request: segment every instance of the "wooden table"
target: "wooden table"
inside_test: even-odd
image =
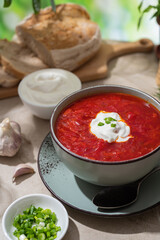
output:
[[[0,157],[0,222],[5,209],[16,199],[24,195],[34,193],[42,193],[51,195],[42,182],[37,167],[37,157],[40,145],[49,131],[49,121],[40,119],[33,116],[30,112],[22,103],[18,97],[14,97],[3,100],[0,100],[0,118],[1,122],[4,118],[8,117],[12,120],[16,121],[21,125],[23,137],[23,143],[20,150],[16,156],[12,158]],[[138,215],[120,218],[104,218],[85,214],[70,207],[66,206],[70,219],[69,224],[69,228],[63,240],[86,240],[90,239],[95,240],[99,239],[100,240],[148,240],[152,239],[156,240],[160,240],[160,206],[156,207]],[[140,53],[124,56],[111,61],[109,65],[109,74],[108,78],[91,82],[84,83],[82,88],[100,84],[117,84],[134,87],[144,91],[154,96],[157,87],[155,81],[158,64],[153,53],[146,54]],[[17,179],[16,183],[12,183],[12,176],[16,165],[22,162],[30,164],[35,170],[35,174],[31,175],[25,175]],[[0,225],[0,239],[5,240],[2,230]]]

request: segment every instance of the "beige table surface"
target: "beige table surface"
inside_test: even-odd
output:
[[[21,126],[23,137],[23,143],[19,152],[15,157],[11,158],[0,157],[0,240],[6,240],[2,232],[1,222],[2,216],[6,208],[17,198],[27,194],[36,193],[43,193],[49,195],[51,195],[44,185],[40,178],[37,167],[37,157],[40,145],[49,131],[49,121],[40,119],[33,116],[30,112],[22,103],[18,97],[8,99],[0,100],[0,121],[7,117],[11,120],[17,121]],[[160,206],[156,207],[138,215],[120,218],[105,218],[88,215],[66,206],[69,216],[69,228],[64,238],[64,240],[116,240],[141,240],[139,239],[148,240],[160,240]],[[83,84],[83,88],[94,85],[103,84],[119,84],[140,89],[154,96],[156,89],[155,77],[158,65],[155,57],[153,53],[149,54],[134,54],[121,57],[110,62],[109,67],[109,74],[108,78],[101,80]],[[12,183],[12,178],[15,166],[21,162],[30,164],[35,170],[35,174],[31,175],[25,175],[17,179],[16,183]]]

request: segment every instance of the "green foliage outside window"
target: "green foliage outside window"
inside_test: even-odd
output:
[[[154,24],[152,20],[151,25],[145,24],[145,23],[141,25],[141,28],[138,32],[137,27],[137,22],[139,17],[138,6],[140,0],[79,0],[55,0],[56,4],[72,2],[82,5],[86,8],[90,15],[92,20],[96,22],[100,27],[103,38],[119,40],[133,41],[138,39],[142,37],[147,37],[153,40],[157,39],[158,34],[153,29]],[[10,40],[14,34],[15,26],[25,17],[34,12],[32,5],[32,0],[12,0],[11,6],[7,8],[3,8],[3,0],[0,0],[0,39],[6,38]],[[51,5],[51,0],[41,0],[42,9],[43,8]]]

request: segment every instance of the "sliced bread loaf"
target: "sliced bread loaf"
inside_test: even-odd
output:
[[[1,63],[5,72],[13,76],[18,79],[21,79],[26,75],[37,70],[43,69],[48,67],[40,60],[40,59],[36,57],[34,53],[28,48],[22,44],[21,44],[14,42],[3,39],[5,40],[0,40],[0,51]]]
[[[91,21],[88,13],[82,6],[75,4],[70,3],[66,4],[57,5],[55,13],[51,7],[41,10],[39,14],[36,15],[34,14],[25,19],[25,20],[16,27],[16,32],[21,41],[25,42],[29,48],[37,54],[47,65],[51,67],[62,68],[72,71],[79,67],[92,57],[99,50],[101,43],[101,39],[100,30],[97,24]]]

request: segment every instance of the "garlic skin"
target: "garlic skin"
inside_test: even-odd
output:
[[[13,176],[12,181],[14,182],[16,178],[25,174],[32,173],[34,173],[35,172],[33,168],[30,166],[26,164],[20,164],[16,166]]]
[[[20,147],[22,142],[21,131],[20,125],[16,122],[12,121],[9,120],[9,118],[5,118],[0,124],[0,156],[6,156],[11,157],[15,155],[18,151]]]

